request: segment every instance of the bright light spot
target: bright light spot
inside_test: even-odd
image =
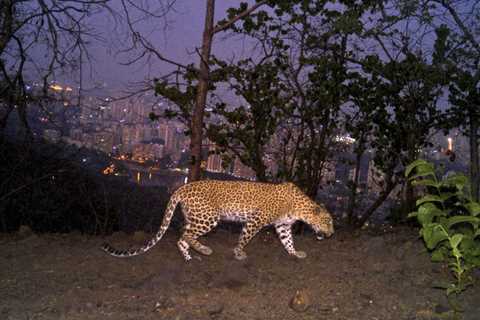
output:
[[[340,142],[348,144],[352,144],[356,141],[355,139],[345,135],[346,136],[335,136],[334,141],[336,142]]]
[[[54,85],[50,85],[50,88],[55,91],[62,91],[63,89],[63,87],[57,84],[52,84]]]
[[[453,149],[453,139],[450,137],[447,138],[448,146],[448,150],[452,151]]]

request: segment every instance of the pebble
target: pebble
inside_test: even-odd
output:
[[[294,296],[291,300],[289,306],[294,310],[298,312],[303,312],[307,310],[311,305],[311,301],[310,294],[307,290],[303,289],[299,290],[297,290]]]
[[[29,226],[23,225],[19,227],[18,234],[18,235],[22,237],[27,237],[33,234],[33,232]]]

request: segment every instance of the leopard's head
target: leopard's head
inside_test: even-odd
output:
[[[330,213],[323,207],[319,206],[315,208],[313,213],[308,215],[306,221],[313,229],[316,234],[317,240],[323,240],[324,237],[330,237],[334,232],[334,226],[332,217]]]

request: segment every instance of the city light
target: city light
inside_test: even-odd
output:
[[[342,136],[337,135],[334,139],[335,142],[339,142],[349,144],[353,144],[356,140],[353,138],[349,136],[344,135]]]
[[[447,138],[448,145],[447,149],[450,151],[454,150],[453,149],[453,139],[450,137]]]
[[[52,84],[54,85],[50,85],[50,88],[55,91],[62,91],[63,89],[63,87],[57,84]]]
[[[112,164],[108,166],[101,172],[105,175],[109,175],[114,174],[115,170],[115,166],[116,165]]]
[[[70,92],[74,90],[72,88],[68,86],[62,87],[61,85],[57,84],[53,84],[49,86],[49,88],[55,91],[63,91]]]

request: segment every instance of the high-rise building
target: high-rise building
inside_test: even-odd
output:
[[[209,154],[207,159],[206,168],[207,171],[216,172],[224,172],[224,169],[222,165],[222,159],[220,155],[216,153],[215,154],[216,149],[215,145],[211,144],[209,148]]]
[[[94,144],[94,148],[102,151],[106,153],[111,153],[113,148],[114,135],[112,131],[111,130],[109,131],[105,130],[103,131],[97,132],[93,134]]]
[[[165,150],[166,153],[174,153],[176,150],[176,131],[174,127],[169,125],[168,123],[163,123],[159,125],[160,137],[160,138],[164,140]]]

